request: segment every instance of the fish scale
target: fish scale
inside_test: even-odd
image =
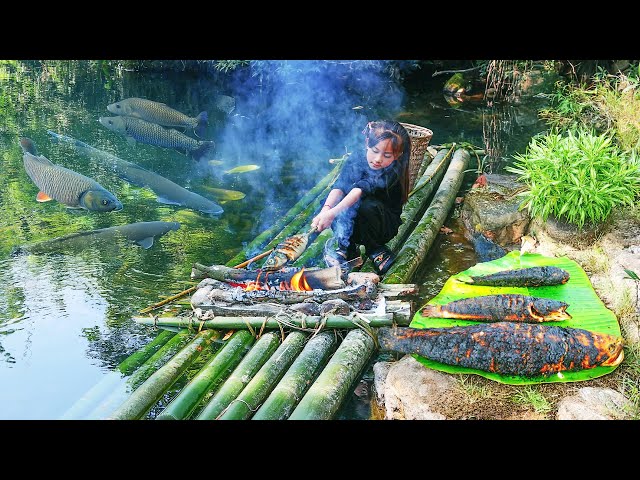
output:
[[[139,119],[128,117],[122,117],[125,124],[126,133],[137,140],[145,141],[149,141],[155,145],[164,147],[182,149],[189,151],[195,150],[203,144],[203,141],[198,141],[174,129],[167,129],[155,124]]]
[[[140,98],[130,98],[112,105],[124,104],[128,108],[124,111],[129,115],[154,123],[167,126],[182,126],[195,128],[198,124],[198,119],[195,117],[191,117],[170,107],[163,103]],[[109,106],[107,109],[113,113],[118,113],[115,107]]]
[[[26,152],[23,159],[25,169],[28,175],[40,190],[52,198],[68,206],[80,206],[79,200],[82,193],[88,190],[106,190],[97,182],[81,174],[61,166],[52,164],[47,158],[41,156],[37,157]]]

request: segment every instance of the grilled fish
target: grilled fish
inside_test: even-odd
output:
[[[141,98],[132,97],[111,104],[107,106],[107,110],[111,113],[115,115],[134,117],[163,126],[170,127],[183,127],[195,129],[199,135],[203,132],[208,120],[208,115],[206,111],[202,111],[195,117],[191,117],[162,103]]]
[[[54,164],[44,156],[37,155],[35,144],[31,139],[24,137],[19,140],[23,151],[23,162],[25,170],[32,181],[40,190],[36,198],[40,202],[55,200],[69,207],[105,212],[122,209],[123,205],[114,194],[108,191],[94,180],[70,169]]]
[[[566,311],[568,304],[564,302],[545,298],[541,298],[517,294],[499,294],[467,298],[456,300],[443,305],[425,305],[420,313],[426,317],[450,318],[489,322],[511,321],[515,322],[538,323],[549,321],[560,321],[572,318]]]
[[[165,128],[159,125],[138,118],[123,116],[116,116],[114,117],[100,117],[99,122],[108,129],[121,134],[125,136],[129,142],[138,142],[167,148],[171,148],[191,156],[195,159],[206,158],[214,152],[215,148],[215,142],[211,141],[199,141],[171,128]]]
[[[566,270],[553,266],[539,266],[525,268],[501,271],[491,274],[479,276],[471,276],[467,279],[463,278],[459,281],[470,284],[484,286],[506,286],[523,287],[550,286],[564,284],[568,282],[570,275]]]
[[[603,366],[615,366],[620,364],[624,357],[622,337],[580,329],[538,324],[528,324],[509,322],[500,322],[486,325],[482,324],[467,326],[417,329],[409,327],[382,327],[378,329],[378,339],[381,349],[410,354],[418,354],[425,358],[446,364],[471,368],[499,374],[528,377],[547,376],[564,371],[575,371]]]
[[[261,268],[268,272],[279,270],[289,261],[294,261],[302,255],[308,245],[310,235],[313,231],[314,230],[301,234],[290,236],[276,246],[273,252],[268,257]]]

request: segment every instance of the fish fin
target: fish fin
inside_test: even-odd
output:
[[[48,195],[41,191],[36,195],[36,200],[39,202],[47,202],[52,200],[54,199],[48,196]]]
[[[153,244],[154,242],[154,238],[155,237],[151,236],[136,241],[135,243],[146,249],[150,248]]]
[[[127,143],[130,145],[135,145],[136,143],[136,141],[134,137],[130,136],[126,136]]]
[[[191,152],[191,156],[192,156],[194,160],[209,159],[209,156],[213,154],[215,150],[215,141],[203,141],[201,145],[196,149]]]
[[[167,198],[161,196],[157,196],[155,200],[159,203],[170,205],[182,205],[181,203],[167,199]]]

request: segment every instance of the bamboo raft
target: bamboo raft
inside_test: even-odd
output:
[[[216,315],[206,320],[184,316],[155,315],[150,313],[171,302],[187,311],[194,310],[185,295],[198,293],[198,284],[142,311],[148,317],[134,317],[135,321],[159,330],[154,340],[127,358],[80,398],[61,418],[66,419],[184,419],[203,420],[212,419],[293,420],[334,418],[377,350],[376,327],[388,325],[409,325],[413,315],[416,286],[409,283],[428,252],[454,203],[470,159],[469,151],[462,148],[455,150],[455,144],[450,149],[443,148],[421,168],[403,212],[403,222],[397,235],[388,245],[398,257],[377,287],[385,299],[385,312],[372,315],[306,315],[284,321],[266,308],[259,314],[250,312],[241,316]],[[227,263],[228,267],[241,268],[264,257],[281,241],[291,235],[308,230],[312,215],[325,199],[340,169],[340,163],[269,229],[257,236],[243,251]],[[307,266],[321,259],[324,245],[332,234],[328,228],[317,236],[293,266]],[[360,271],[373,271],[368,261]]]

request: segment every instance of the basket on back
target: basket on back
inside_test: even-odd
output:
[[[411,140],[411,152],[409,162],[409,184],[412,189],[414,186],[421,168],[428,145],[434,133],[428,128],[413,124],[400,122],[407,131]]]

